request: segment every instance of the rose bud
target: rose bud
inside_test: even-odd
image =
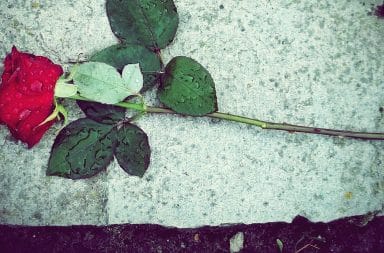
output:
[[[4,71],[1,78],[0,91],[0,123],[6,124],[13,136],[17,139],[27,143],[29,148],[38,143],[46,131],[51,127],[55,120],[44,122],[53,111],[54,107],[54,91],[56,82],[63,73],[62,67],[55,64],[47,58],[42,56],[36,56],[28,53],[20,52],[14,46],[11,53],[7,55],[4,61]]]

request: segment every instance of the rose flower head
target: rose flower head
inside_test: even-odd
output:
[[[42,56],[36,56],[31,54],[18,51],[16,47],[12,47],[12,52],[7,55],[4,61],[4,71],[1,78],[0,91],[0,123],[6,124],[12,134],[15,138],[27,143],[29,148],[38,143],[46,131],[51,127],[55,120],[44,122],[53,111],[54,107],[54,91],[56,82],[63,73],[62,67],[55,64],[47,58]]]

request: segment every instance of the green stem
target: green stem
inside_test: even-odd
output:
[[[288,131],[289,133],[298,132],[316,134],[332,136],[336,136],[342,138],[348,137],[349,138],[354,138],[370,140],[384,140],[384,133],[375,133],[359,132],[340,130],[327,129],[323,128],[313,127],[309,127],[284,123],[276,123],[263,121],[255,119],[248,118],[235,115],[221,113],[214,113],[206,115],[213,118],[217,118],[244,123],[257,126],[263,129],[268,129]]]
[[[145,107],[147,107],[143,104],[139,104],[126,102],[120,102],[116,104],[113,105],[116,106],[122,107],[127,109],[131,109],[142,112],[147,112],[147,111]],[[83,101],[96,102],[89,99],[82,97],[78,95],[75,95],[73,96],[67,98]]]
[[[253,125],[259,127],[263,129],[271,129],[278,130],[287,131],[291,133],[296,132],[325,135],[332,136],[336,136],[342,138],[353,138],[369,140],[384,140],[384,133],[378,133],[358,132],[341,130],[325,129],[326,128],[309,127],[284,123],[277,123],[264,121],[225,113],[217,112],[205,115],[207,117],[220,119]],[[114,105],[125,108],[147,113],[154,113],[175,114],[179,114],[174,111],[166,108],[145,106],[144,104],[140,104],[125,102],[121,102]],[[69,98],[78,100],[91,101],[87,99],[79,96],[73,96]]]

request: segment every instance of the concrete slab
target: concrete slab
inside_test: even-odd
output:
[[[46,165],[56,126],[35,149],[27,150],[13,142],[5,128],[0,128],[1,151],[0,158],[0,222],[14,224],[86,224],[153,223],[184,227],[230,223],[248,223],[274,221],[289,221],[298,214],[315,221],[327,221],[345,216],[361,214],[382,208],[384,197],[384,143],[352,140],[262,130],[244,125],[201,118],[178,117],[167,115],[148,115],[137,122],[148,134],[152,149],[151,166],[143,179],[128,177],[114,162],[106,172],[90,180],[73,181],[45,176]],[[210,71],[215,81],[220,111],[273,121],[332,128],[368,131],[384,131],[384,114],[378,110],[384,105],[383,86],[384,22],[367,14],[379,1],[350,2],[346,0],[334,1],[263,1],[243,0],[209,1],[176,0],[180,17],[180,25],[175,42],[162,53],[166,62],[176,55],[185,55],[196,59]],[[116,43],[105,16],[104,1],[95,0],[63,1],[8,1],[1,2],[0,54],[2,59],[13,43],[23,50],[48,56],[61,64],[81,58],[86,58],[95,51]],[[79,117],[82,113],[70,102],[71,120]],[[146,96],[149,103],[158,104],[152,91]]]

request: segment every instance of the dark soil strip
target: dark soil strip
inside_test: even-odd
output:
[[[97,227],[98,226],[78,226],[56,227],[51,226],[37,227],[0,225],[0,252],[67,252],[141,252],[145,253],[158,252],[229,252],[229,240],[237,233],[241,231],[244,235],[244,248],[239,252],[255,252],[266,253],[271,252],[280,253],[276,242],[278,238],[283,244],[283,252],[301,253],[318,252],[362,253],[367,252],[377,253],[384,252],[384,217],[373,217],[368,215],[350,217],[327,223],[313,223],[302,217],[298,217],[291,223],[276,222],[262,224],[218,226],[214,227],[204,227],[192,229],[179,229],[147,224],[137,225],[126,224]]]

